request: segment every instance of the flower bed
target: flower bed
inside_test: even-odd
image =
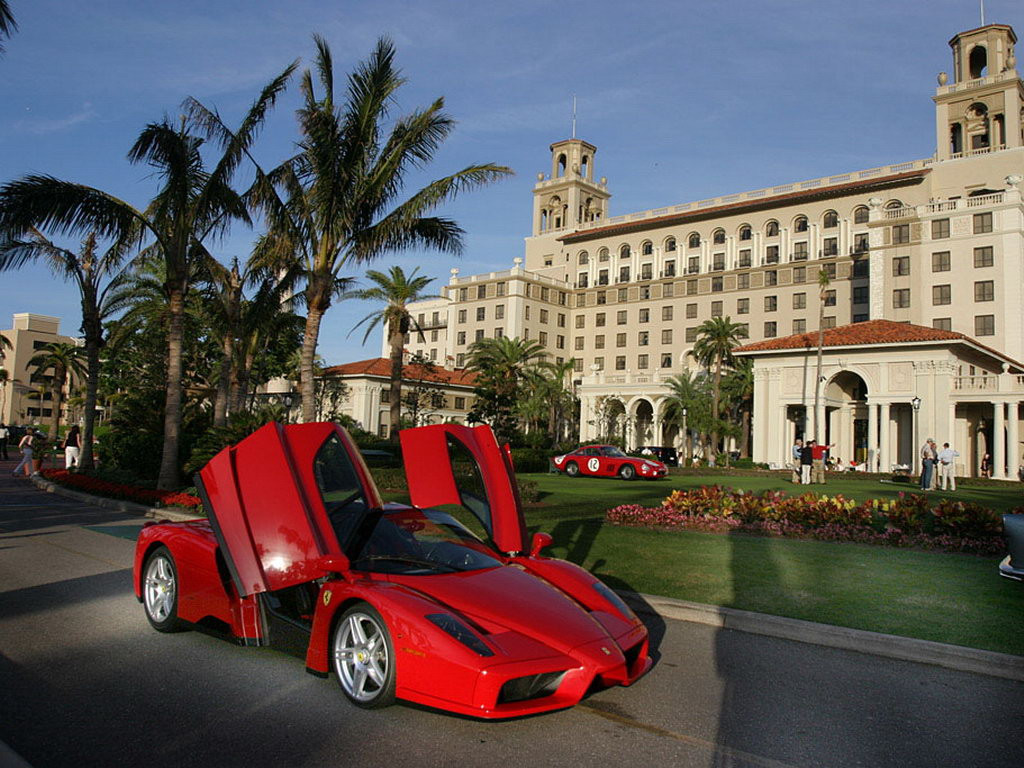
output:
[[[606,519],[610,524],[719,533],[739,532],[757,535],[807,538],[994,555],[1004,551],[1001,516],[989,508],[970,502],[946,499],[933,506],[924,495],[901,493],[895,501],[873,499],[859,504],[840,495],[830,497],[811,493],[793,497],[774,490],[758,494],[728,489],[715,485],[686,491],[675,491],[657,507],[646,508],[639,505],[622,505],[606,511]],[[1024,513],[1024,507],[1012,511]]]
[[[170,491],[161,491],[112,482],[87,475],[74,473],[61,469],[45,469],[40,473],[47,479],[59,485],[76,489],[92,494],[105,497],[124,500],[152,506],[169,507],[182,507],[195,512],[200,512],[201,500],[197,497],[186,493]]]

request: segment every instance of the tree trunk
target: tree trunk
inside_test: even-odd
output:
[[[227,419],[230,386],[232,376],[233,360],[233,340],[230,332],[226,331],[222,344],[222,359],[215,400],[213,426],[218,427],[225,426]]]
[[[821,445],[825,437],[819,435],[819,406],[822,372],[822,361],[823,341],[824,293],[822,292],[819,301],[819,318],[818,341],[816,373],[815,381],[814,400],[814,414],[813,418],[814,430],[814,439]]]
[[[720,355],[717,360],[713,384],[712,409],[711,448],[713,454],[717,459],[718,443],[718,426],[719,412],[720,388],[722,365],[722,359]]]
[[[161,462],[157,485],[159,490],[171,490],[179,485],[179,450],[183,387],[182,383],[185,301],[184,290],[178,286],[169,290],[168,352],[164,425],[164,435]]]
[[[87,362],[85,407],[81,454],[79,464],[81,470],[90,470],[94,467],[93,446],[93,438],[95,425],[98,384],[100,373],[99,351],[101,340],[102,327],[98,318],[83,306],[83,324]]]
[[[323,312],[315,302],[309,301],[300,364],[301,419],[305,424],[316,420],[316,406],[314,380],[314,362],[317,343]]]
[[[749,410],[744,409],[741,416],[742,424],[742,428],[741,457],[746,459],[750,457],[749,450],[750,422],[750,414]]]
[[[64,381],[68,374],[58,366],[55,366],[53,385],[51,393],[51,413],[49,433],[49,441],[54,442],[58,439],[61,411]]]
[[[251,408],[247,404],[250,394],[250,388],[251,372],[255,354],[253,350],[250,350],[240,365],[237,378],[238,386],[238,412],[242,412]]]
[[[401,324],[397,322],[389,322],[389,338],[391,369],[390,378],[390,433],[389,437],[391,442],[397,443],[399,439],[401,406],[403,357],[404,347],[404,335],[401,328]]]

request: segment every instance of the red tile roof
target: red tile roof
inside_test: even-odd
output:
[[[412,379],[433,381],[444,384],[472,387],[475,382],[476,374],[464,369],[448,369],[438,366],[430,373],[424,366],[416,365],[404,365],[403,370],[403,379],[408,380]],[[391,360],[383,358],[374,358],[366,360],[342,364],[324,369],[323,374],[333,376],[346,376],[357,375],[391,377]]]
[[[916,342],[965,340],[982,346],[969,337],[961,333],[887,320],[874,320],[826,329],[824,333],[823,347],[889,344]],[[765,340],[738,347],[736,353],[760,351],[808,348],[816,347],[818,343],[818,331]]]

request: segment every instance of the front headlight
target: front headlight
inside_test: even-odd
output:
[[[467,626],[451,614],[443,613],[426,615],[426,618],[457,640],[478,654],[486,657],[493,656],[493,651]]]
[[[615,606],[623,616],[629,620],[637,620],[637,617],[630,607],[613,591],[602,582],[596,581],[591,585],[599,594]]]

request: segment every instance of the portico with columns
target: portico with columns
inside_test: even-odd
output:
[[[993,478],[1018,480],[1022,457],[1020,407],[1024,397],[1024,366],[963,334],[890,321],[878,320],[826,330],[819,379],[817,365],[817,333],[803,334],[742,346],[735,354],[752,358],[754,370],[753,459],[758,462],[783,465],[790,462],[790,448],[797,437],[833,444],[832,455],[845,463],[867,463],[869,471],[886,472],[905,467],[917,474],[919,446],[930,437],[941,447],[946,441],[960,453],[955,470],[958,476],[979,476],[984,455],[989,454]]]

